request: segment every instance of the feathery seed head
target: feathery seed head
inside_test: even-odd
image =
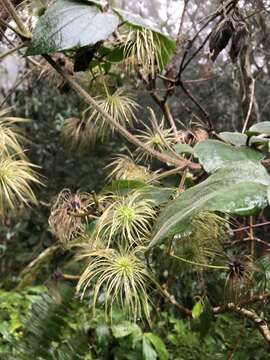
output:
[[[8,116],[12,109],[11,108],[7,108],[0,111],[0,147],[3,153],[7,155],[11,155],[15,154],[21,158],[25,158],[21,144],[21,143],[27,141],[18,127],[19,124],[27,122],[28,120],[23,118],[13,117]]]
[[[115,179],[118,180],[135,180],[146,181],[151,179],[151,173],[149,169],[143,166],[137,164],[133,159],[133,158],[126,155],[118,155],[120,156],[114,158],[113,162],[106,167],[111,168],[112,168],[112,170],[109,175],[108,178],[111,180]]]
[[[207,264],[217,257],[223,259],[225,255],[222,246],[222,241],[227,237],[228,227],[228,221],[217,214],[205,211],[198,214],[192,219],[189,234],[180,238],[180,240],[176,241],[175,248],[175,252],[181,257],[194,262],[202,264]]]
[[[63,189],[58,196],[51,210],[51,213],[49,219],[49,224],[51,227],[53,232],[56,236],[62,243],[66,244],[77,236],[81,234],[86,220],[87,212],[88,207],[90,203],[90,194],[78,192],[74,194],[68,189]]]
[[[92,251],[88,254],[89,262],[79,281],[77,287],[77,291],[82,291],[80,296],[84,297],[86,290],[94,285],[93,306],[95,309],[99,294],[103,291],[105,292],[105,312],[111,314],[113,304],[115,303],[120,306],[123,310],[127,312],[128,317],[136,320],[145,316],[149,319],[149,297],[147,291],[148,287],[154,281],[144,262],[140,259],[138,248],[123,248],[117,249],[108,248]],[[87,259],[87,254],[83,254],[82,257]]]
[[[97,134],[96,128],[92,122],[88,122],[83,119],[75,118],[77,117],[73,117],[65,120],[62,130],[62,137],[65,145],[72,149],[85,150],[91,149],[95,146]]]
[[[112,202],[105,210],[97,222],[96,229],[97,238],[100,237],[110,243],[113,238],[120,238],[122,242],[131,244],[136,243],[143,243],[148,238],[153,220],[156,214],[153,208],[153,203],[149,200],[142,198],[139,192],[134,192],[124,197],[112,196]]]
[[[0,216],[1,220],[4,220],[7,214],[11,212],[15,212],[22,204],[29,205],[30,203],[37,204],[37,200],[29,184],[37,183],[35,184],[41,184],[38,178],[37,174],[33,169],[35,166],[27,161],[26,159],[15,159],[14,156],[7,156],[2,153],[0,155]]]
[[[132,126],[133,122],[137,121],[136,116],[136,112],[139,106],[134,99],[132,95],[128,93],[125,89],[118,89],[111,94],[105,85],[105,95],[100,95],[95,98],[98,105],[107,113],[118,123],[125,127],[128,125]],[[90,122],[94,121],[95,124],[98,128],[102,134],[106,134],[110,126],[113,132],[114,129],[103,116],[100,112],[90,107],[91,113],[88,120]]]
[[[125,57],[130,59],[132,61],[129,61],[130,67],[134,68],[141,67],[145,74],[150,74],[153,78],[156,70],[160,70],[163,64],[161,62],[161,43],[158,34],[149,29],[137,27],[130,27],[125,41],[124,48]]]
[[[252,258],[249,256],[243,256],[236,258],[230,259],[228,264],[229,266],[229,272],[226,280],[225,287],[225,295],[226,301],[232,301],[237,304],[237,302],[243,297],[247,297],[248,293],[253,286],[252,276],[254,272],[258,272],[259,270],[254,263]]]
[[[167,144],[172,145],[174,139],[172,134],[172,130],[170,129],[165,129],[164,126],[164,120],[163,118],[159,125],[158,123],[152,124],[152,128],[145,124],[144,123],[145,130],[141,130],[139,135],[138,136],[143,143],[144,143],[155,150],[162,152],[167,149]],[[142,148],[138,148],[137,151],[139,154],[139,159],[145,158],[147,160],[152,157],[151,156],[150,154],[145,152]],[[152,111],[152,115],[155,116],[153,112]]]

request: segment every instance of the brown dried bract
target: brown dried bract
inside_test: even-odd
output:
[[[191,129],[183,131],[179,131],[178,134],[178,138],[180,143],[183,143],[192,145],[204,140],[208,139],[208,133],[204,130],[200,128],[196,128],[198,129]]]
[[[244,22],[239,22],[237,23],[236,23],[232,37],[231,48],[229,53],[231,59],[233,63],[235,63],[240,54],[246,49],[248,48],[249,44],[250,35],[246,25]]]
[[[214,28],[210,36],[209,42],[210,56],[211,60],[214,62],[220,53],[227,45],[233,33],[233,28],[232,24],[230,20],[224,19]]]

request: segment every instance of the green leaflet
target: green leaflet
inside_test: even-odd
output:
[[[154,39],[156,43],[160,45],[159,48],[158,54],[157,54],[160,70],[164,69],[168,63],[172,55],[176,49],[176,43],[173,39],[168,37],[163,34],[160,28],[157,24],[151,24],[144,18],[137,14],[122,9],[116,8],[112,8],[122,19],[124,21],[128,22],[131,26],[135,27],[146,28],[152,31],[154,35]]]
[[[262,122],[255,124],[249,128],[248,133],[251,134],[261,134],[270,135],[270,121],[265,121],[263,122]]]
[[[193,307],[192,312],[192,318],[194,319],[198,319],[200,317],[204,310],[204,304],[203,299],[199,299],[201,300],[197,301]]]
[[[231,214],[244,215],[252,214],[267,205],[267,187],[270,182],[270,178],[265,169],[261,164],[248,161],[237,161],[230,164],[217,171],[207,179],[201,183],[187,190],[176,199],[168,204],[161,213],[157,220],[153,234],[153,238],[149,245],[149,249],[158,244],[166,238],[182,232],[187,231],[192,217],[202,211],[218,211]]]
[[[148,332],[149,333],[144,333],[144,337],[148,339],[154,347],[156,352],[158,355],[160,360],[168,360],[169,356],[168,352],[164,343],[159,336],[156,335],[152,333]]]
[[[237,132],[221,132],[220,134],[219,132],[219,137],[226,142],[228,142],[236,146],[245,146],[248,138],[247,135]]]
[[[213,172],[227,165],[234,161],[239,161],[248,160],[252,161],[257,162],[263,159],[264,155],[257,151],[246,147],[234,147],[228,144],[215,140],[206,140],[196,144],[194,148],[195,152],[195,156],[203,166],[206,172]]]
[[[39,19],[33,33],[33,37],[26,54],[29,55],[34,55],[51,53],[74,48],[79,48],[86,45],[94,44],[109,37],[117,27],[119,23],[119,19],[113,12],[101,12],[98,7],[86,2],[71,0],[57,0]]]

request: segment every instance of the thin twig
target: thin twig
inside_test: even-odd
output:
[[[247,226],[242,227],[237,229],[232,230],[233,232],[237,232],[245,230],[248,230],[250,227],[255,228],[264,226],[269,225],[270,225],[270,221],[266,221],[268,222],[264,222],[259,224],[254,224]]]
[[[7,22],[4,19],[0,18],[0,23],[1,25],[6,27],[7,28],[8,28],[17,35],[21,38],[22,37],[24,37],[24,35],[20,30],[15,28]]]
[[[24,42],[16,46],[1,54],[0,55],[0,61],[4,59],[6,57],[10,55],[19,50],[27,45],[27,42]]]
[[[157,132],[161,140],[166,148],[172,152],[172,154],[176,156],[176,158],[181,159],[179,160],[184,160],[184,158],[175,151],[171,146],[164,136],[159,127],[156,119],[155,114],[151,107],[148,107],[149,112],[150,110],[151,119],[153,126]]]
[[[252,78],[251,91],[250,98],[249,107],[243,127],[242,132],[243,134],[246,131],[247,127],[251,114],[254,102],[255,86],[255,80],[256,79]]]
[[[181,35],[184,22],[184,19],[186,12],[189,0],[184,0],[184,5],[181,16],[180,21],[180,23],[177,36],[177,43],[178,45],[180,41],[180,37]]]
[[[177,128],[172,115],[169,107],[167,102],[162,98],[154,91],[153,91],[150,93],[153,99],[154,99],[161,109],[165,117],[169,123],[173,131],[175,139],[179,138],[178,137],[178,133]]]
[[[159,180],[175,174],[179,174],[179,173],[182,169],[182,167],[177,167],[179,168],[175,168],[164,172],[153,177],[147,181],[145,182],[147,183],[151,183],[151,182]]]
[[[190,90],[186,88],[182,82],[180,82],[180,86],[185,93],[190,99],[201,111],[204,115],[206,119],[207,125],[209,130],[211,131],[213,130],[213,126],[208,113],[204,108],[193,95],[190,91]]]
[[[27,29],[24,24],[24,23],[18,14],[15,8],[10,0],[1,0],[2,3],[4,7],[10,16],[12,17],[16,24],[21,34],[19,35],[25,39],[29,39],[31,38],[31,34]]]
[[[21,79],[20,78],[8,93],[1,103],[0,106],[0,108],[4,105],[9,98],[15,91],[18,87],[19,86],[26,80],[24,79],[27,79],[29,75],[31,75],[33,73],[34,69],[29,70]]]

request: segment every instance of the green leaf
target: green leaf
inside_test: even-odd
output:
[[[263,159],[264,155],[257,151],[246,147],[235,147],[216,140],[206,140],[196,144],[194,148],[195,152],[195,158],[196,156],[207,172],[213,172],[219,169],[224,167],[232,162],[247,160],[257,162]]]
[[[173,188],[162,187],[147,185],[143,181],[135,180],[114,180],[110,186],[106,186],[102,191],[104,193],[112,193],[120,195],[125,195],[132,191],[138,190],[140,194],[138,197],[138,201],[142,199],[147,199],[153,201],[154,206],[159,206],[164,203],[165,203],[169,200],[171,196],[173,196],[177,189]]]
[[[141,330],[137,324],[129,322],[130,321],[123,321],[122,323],[112,326],[112,332],[114,337],[117,338],[122,338],[132,334],[136,335],[137,338],[139,333],[140,334],[141,334]]]
[[[252,125],[248,131],[249,134],[261,134],[270,135],[270,121],[266,121],[262,122]]]
[[[194,149],[189,145],[188,144],[184,144],[178,143],[173,146],[173,148],[178,154],[185,153],[193,154],[194,153]]]
[[[137,180],[114,180],[110,186],[106,186],[103,190],[102,192],[107,193],[116,193],[119,195],[125,195],[132,190],[136,189],[140,189],[146,186],[146,185],[143,181]]]
[[[110,62],[115,63],[123,61],[124,57],[124,47],[119,47],[121,48],[116,48],[109,53],[106,57],[106,60]]]
[[[140,27],[146,28],[153,31],[154,39],[155,43],[159,45],[160,50],[157,55],[158,59],[158,64],[161,71],[165,68],[176,49],[176,41],[162,33],[162,29],[156,24],[151,23],[144,18],[137,14],[132,13],[128,11],[117,8],[112,8],[116,13],[121,16],[122,20],[129,23],[131,26]]]
[[[132,12],[118,8],[113,8],[114,11],[121,17],[123,21],[127,22],[132,25],[139,27],[149,28],[150,30],[161,33],[161,31],[160,27],[156,24],[151,23],[141,16]]]
[[[204,302],[204,308],[202,313],[200,317],[200,335],[201,339],[204,339],[205,335],[206,336],[210,329],[212,321],[214,320],[214,317],[212,307],[208,299],[206,298]]]
[[[171,196],[175,195],[176,189],[174,188],[169,188],[154,186],[148,186],[140,189],[141,196],[138,197],[138,201],[140,198],[145,199],[149,199],[152,201],[155,206],[159,206],[165,203],[167,203]]]
[[[162,71],[167,65],[168,64],[171,57],[172,56],[176,49],[176,45],[175,41],[163,35],[158,32],[154,32],[154,40],[158,45],[159,43],[159,49],[160,49],[157,54],[158,59],[158,63],[160,71]]]
[[[39,19],[33,33],[32,39],[27,51],[26,55],[33,55],[51,53],[74,48],[79,48],[88,45],[96,43],[109,37],[118,26],[119,20],[117,16],[110,12],[101,12],[98,7],[86,2],[71,0],[57,0]]]
[[[151,342],[155,349],[160,360],[167,360],[169,357],[168,352],[164,343],[158,336],[152,333],[144,333],[144,337],[145,337]]]
[[[216,172],[207,179],[199,184],[187,190],[176,199],[170,202],[163,210],[157,220],[154,228],[153,237],[149,249],[161,242],[164,238],[188,231],[192,217],[202,211],[218,211],[231,214],[242,215],[249,215],[263,208],[267,205],[267,187],[270,183],[270,178],[264,167],[260,164],[249,161],[238,161],[230,164]]]
[[[219,137],[226,142],[228,142],[236,146],[245,146],[248,138],[247,135],[237,132],[221,132],[220,134],[219,132]]]
[[[194,150],[190,145],[186,144],[177,144],[173,146],[173,148],[176,152],[177,154],[181,154],[185,153],[190,154],[194,154]],[[176,155],[170,150],[165,150],[163,153],[168,156],[175,159],[178,159]],[[168,165],[171,165],[169,162]]]
[[[143,359],[146,360],[156,360],[157,358],[157,354],[155,350],[152,347],[150,342],[146,336],[143,336]]]
[[[257,136],[252,136],[252,133],[250,134],[251,136],[248,141],[248,137],[246,134],[242,134],[238,132],[221,132],[223,133],[219,133],[219,137],[226,142],[228,142],[236,146],[246,146],[247,141],[249,145],[254,144],[265,144],[270,140],[263,137],[261,136],[263,135]]]
[[[202,313],[204,309],[204,304],[202,299],[198,300],[200,301],[197,301],[192,310],[192,318],[194,319],[198,319]]]

